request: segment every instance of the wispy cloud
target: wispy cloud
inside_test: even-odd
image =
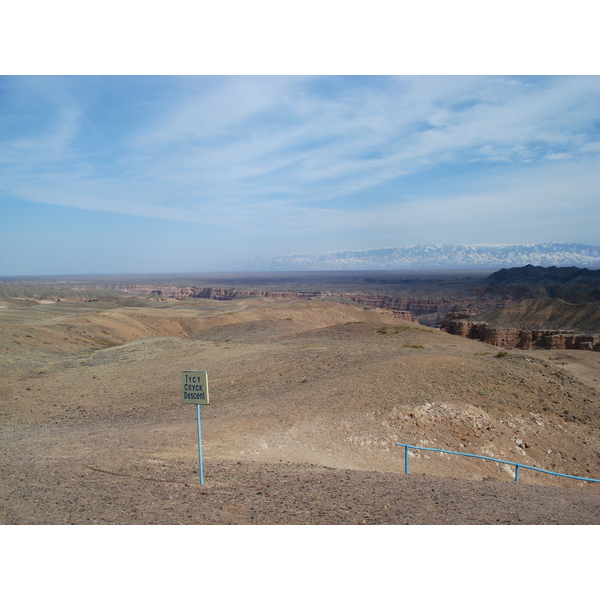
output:
[[[522,209],[520,187],[526,179],[528,215],[545,214],[557,188],[570,195],[570,204],[587,209],[598,187],[596,158],[600,152],[599,77],[332,77],[206,77],[128,78],[4,78],[0,79],[4,107],[0,116],[2,189],[5,195],[35,202],[159,218],[223,225],[246,231],[291,230],[337,231],[344,227],[384,229],[407,215],[421,223],[424,215],[451,215],[470,210],[489,216],[498,214],[494,203],[504,204],[504,211]],[[464,173],[466,189],[461,193],[445,191],[440,173],[454,168]],[[568,181],[562,186],[551,170],[558,164],[570,165],[563,176],[578,174],[579,181]],[[574,214],[558,203],[553,206],[557,217]],[[495,169],[493,178],[482,168]]]

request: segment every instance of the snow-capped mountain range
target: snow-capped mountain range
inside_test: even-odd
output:
[[[410,247],[374,249],[357,251],[343,251],[331,253],[311,255],[295,255],[265,258],[261,258],[246,266],[256,270],[296,271],[301,270],[336,270],[391,269],[405,270],[416,269],[442,269],[467,268],[490,269],[520,267],[530,264],[536,266],[572,266],[595,269],[600,267],[600,247],[573,243],[546,243],[534,245],[490,245],[450,244],[418,245]]]

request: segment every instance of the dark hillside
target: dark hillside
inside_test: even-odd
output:
[[[530,299],[543,297],[558,298],[574,304],[579,304],[587,302],[600,301],[600,270],[590,270],[586,268],[568,267],[543,267],[529,265],[517,268],[503,269],[488,276],[485,280],[486,287],[482,290],[485,297],[499,297],[514,300]]]

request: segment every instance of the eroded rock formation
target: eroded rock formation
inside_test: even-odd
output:
[[[581,304],[572,304],[556,298],[540,298],[526,300],[501,308],[478,314],[469,311],[451,312],[447,314],[441,328],[448,333],[482,341],[490,344],[507,348],[534,349],[538,348],[557,349],[576,349],[600,351],[600,302],[589,302]]]
[[[460,313],[449,313],[442,325],[442,330],[452,334],[481,341],[488,344],[508,349],[518,348],[530,350],[535,349],[555,349],[588,350],[600,351],[600,335],[588,334],[571,331],[551,330],[537,330],[495,327],[483,321],[470,320]]]

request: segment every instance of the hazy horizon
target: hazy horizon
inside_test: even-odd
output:
[[[537,249],[537,245],[478,244],[453,246],[440,244],[419,245],[402,248],[385,248],[362,250],[345,250],[317,255],[304,255],[296,254],[277,257],[264,257],[263,261],[258,260],[254,264],[228,269],[198,270],[169,270],[165,271],[151,270],[128,271],[124,270],[89,272],[55,272],[10,274],[0,273],[0,279],[7,280],[16,279],[109,277],[173,276],[208,277],[234,275],[238,276],[267,275],[278,276],[288,274],[295,276],[305,274],[309,275],[326,274],[345,276],[352,274],[379,273],[398,274],[405,273],[413,277],[419,274],[434,275],[483,272],[491,273],[503,268],[523,267],[529,264],[536,266],[573,267],[593,269],[600,269],[600,246],[591,246],[574,243],[565,246],[585,246],[587,251],[594,250],[596,258],[592,258],[579,247],[579,261],[575,253],[565,256],[553,248],[544,260],[535,260],[532,255],[522,255],[522,259],[515,264],[515,252],[529,248]],[[455,248],[461,250],[463,246],[467,248],[492,249],[509,249],[510,262],[475,262],[431,262],[427,264],[423,261],[412,264],[376,264],[360,263],[343,266],[333,266],[327,263],[328,258],[344,260],[344,254],[357,255],[369,255],[373,253],[383,253],[386,257],[388,251],[397,252],[427,249],[428,259],[432,258],[430,251],[433,247],[442,250],[444,254]],[[313,264],[299,262],[294,266],[294,259],[314,259]],[[550,257],[561,254],[562,260],[551,262]],[[560,244],[549,243],[544,245],[556,246]],[[321,258],[325,262],[319,265]]]

